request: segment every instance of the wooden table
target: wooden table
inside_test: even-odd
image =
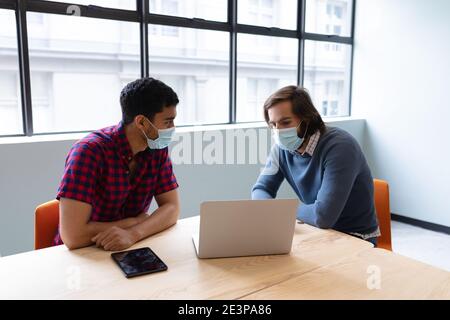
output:
[[[322,230],[306,225],[297,224],[291,254],[285,255],[201,260],[197,259],[191,238],[192,234],[198,232],[199,218],[195,217],[181,220],[173,227],[137,244],[131,248],[151,247],[169,267],[168,271],[130,279],[126,279],[110,257],[110,253],[94,247],[70,251],[64,246],[56,247],[0,258],[0,299],[316,299],[349,299],[394,298],[398,299],[433,298],[450,299],[450,273],[383,250],[373,249],[370,243],[332,230]],[[381,275],[381,289],[368,289],[367,282],[372,273],[367,273],[369,266]],[[370,286],[380,282],[374,281]]]

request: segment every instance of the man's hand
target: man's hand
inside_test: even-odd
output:
[[[124,229],[117,227],[112,227],[105,231],[101,232],[92,238],[92,242],[95,242],[97,247],[101,247],[107,251],[117,251],[124,250],[130,247],[138,241],[136,234],[129,230]]]

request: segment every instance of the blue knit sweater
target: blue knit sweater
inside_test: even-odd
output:
[[[329,228],[348,233],[370,234],[378,229],[378,223],[375,211],[373,193],[373,179],[365,157],[357,141],[348,133],[338,128],[327,127],[325,132],[321,136],[312,156],[283,150],[277,146],[273,147],[267,161],[265,169],[261,174],[253,188],[252,193],[252,199],[268,199],[275,198],[282,181],[286,179],[301,201],[297,214],[297,218],[311,225],[321,228]]]

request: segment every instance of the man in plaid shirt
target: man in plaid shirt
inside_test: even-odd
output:
[[[161,81],[151,78],[143,78],[130,83],[122,90],[120,97],[122,112],[122,120],[119,124],[96,131],[77,142],[71,149],[67,157],[64,172],[57,196],[60,201],[60,226],[54,240],[54,245],[65,244],[70,250],[95,244],[105,250],[116,251],[127,249],[135,243],[145,238],[172,226],[177,222],[179,214],[179,201],[177,189],[178,185],[172,169],[172,164],[168,154],[168,146],[173,136],[175,128],[176,107],[179,101],[175,92]],[[150,216],[147,212],[154,196],[158,207]]]

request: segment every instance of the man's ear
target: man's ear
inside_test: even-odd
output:
[[[142,115],[137,115],[134,119],[134,124],[137,128],[141,130],[145,130],[146,128],[145,121],[145,117]]]
[[[151,119],[146,118],[144,115],[137,115],[134,120],[135,125],[140,131],[144,131],[147,135],[148,137],[152,139],[156,139],[158,136],[158,129],[157,129],[148,121],[154,121]]]

